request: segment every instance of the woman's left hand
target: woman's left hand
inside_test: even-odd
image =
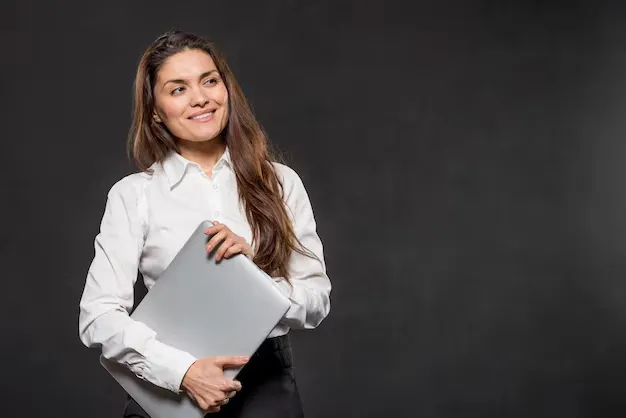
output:
[[[203,231],[207,235],[213,235],[206,245],[206,251],[209,253],[215,249],[219,244],[219,247],[215,255],[215,259],[218,263],[223,258],[227,259],[236,254],[241,253],[252,259],[253,257],[253,252],[252,248],[245,240],[245,239],[233,233],[227,226],[216,221],[214,221],[214,225]]]

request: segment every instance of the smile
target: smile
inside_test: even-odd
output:
[[[188,118],[191,120],[202,122],[208,121],[212,119],[214,114],[214,112],[212,111],[204,113]]]

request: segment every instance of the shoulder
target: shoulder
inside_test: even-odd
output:
[[[275,162],[273,163],[278,177],[282,185],[283,195],[283,199],[291,209],[295,209],[302,206],[304,204],[306,206],[310,205],[308,194],[300,176],[296,171],[287,165]]]
[[[113,184],[108,193],[108,197],[111,198],[120,197],[125,200],[130,199],[136,200],[144,191],[146,185],[151,181],[153,174],[150,172],[138,172],[125,176]]]
[[[282,185],[284,192],[286,196],[294,192],[304,191],[304,186],[301,178],[295,170],[288,166],[282,163],[274,162],[273,165],[277,175]]]

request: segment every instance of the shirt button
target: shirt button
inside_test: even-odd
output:
[[[215,183],[215,184],[212,185],[212,189],[214,190],[218,190],[219,186],[219,185]]]
[[[220,211],[218,210],[219,211],[214,211],[213,215],[215,216],[213,217],[217,217],[220,216]]]

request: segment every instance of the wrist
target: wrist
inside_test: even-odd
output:
[[[179,390],[187,390],[190,379],[192,379],[193,370],[191,370],[195,367],[192,367],[196,364],[195,360],[189,367],[183,376],[180,386]]]

